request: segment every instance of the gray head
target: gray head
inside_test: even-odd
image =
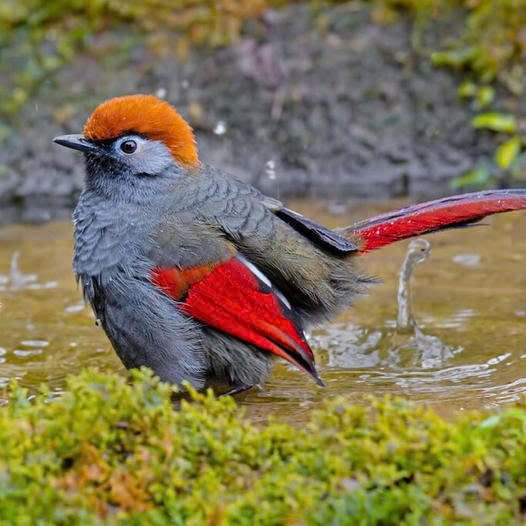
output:
[[[199,164],[194,137],[191,129],[171,105],[153,96],[141,95],[134,95],[109,100],[98,107],[87,121],[82,135],[68,135],[55,138],[55,143],[83,152],[86,160],[86,187],[109,198],[139,201],[146,199],[165,188],[170,181],[192,172]]]

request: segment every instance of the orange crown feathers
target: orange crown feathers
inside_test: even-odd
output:
[[[188,166],[194,166],[199,163],[197,149],[192,129],[170,104],[152,95],[130,95],[111,99],[98,106],[85,124],[84,133],[85,137],[93,141],[113,139],[130,132],[140,133],[152,140],[162,141],[170,150],[176,161]]]

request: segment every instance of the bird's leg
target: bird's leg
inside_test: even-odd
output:
[[[232,388],[226,392],[221,394],[220,397],[226,396],[230,396],[241,393],[250,389],[255,385],[253,384],[237,384],[239,385],[232,386]]]

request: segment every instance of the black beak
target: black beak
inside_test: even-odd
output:
[[[87,153],[94,153],[98,152],[99,148],[96,144],[86,138],[82,135],[78,134],[73,134],[69,135],[65,135],[54,138],[52,141],[60,145]]]

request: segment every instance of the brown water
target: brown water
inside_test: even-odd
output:
[[[370,295],[357,300],[356,305],[331,323],[313,331],[311,341],[326,388],[320,389],[305,375],[287,365],[279,364],[261,390],[255,389],[237,398],[255,421],[273,413],[294,422],[302,421],[311,409],[320,405],[325,397],[344,395],[359,403],[364,395],[392,393],[428,403],[446,415],[467,409],[495,407],[516,401],[526,390],[526,213],[517,212],[488,218],[488,226],[438,233],[427,237],[434,247],[428,261],[416,267],[411,284],[414,314],[418,322],[419,332],[396,329],[396,295],[399,268],[407,249],[407,241],[362,257],[362,270],[384,282],[371,288]],[[41,382],[47,382],[58,396],[62,390],[65,376],[87,366],[97,366],[104,370],[125,372],[88,307],[84,306],[71,271],[72,227],[64,222],[38,226],[18,225],[0,228],[0,388],[14,377],[32,390],[36,390]],[[397,203],[375,206],[355,206],[350,213],[328,214],[326,206],[296,201],[295,209],[330,226],[340,226],[402,204]]]

